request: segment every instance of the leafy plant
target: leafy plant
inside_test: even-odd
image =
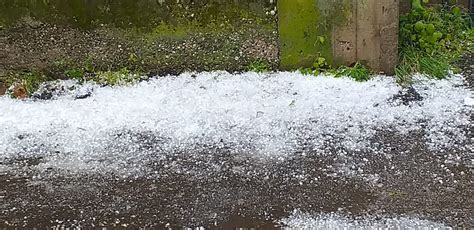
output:
[[[84,70],[81,68],[75,68],[73,69],[69,69],[64,72],[65,76],[69,78],[74,79],[82,80],[85,74]]]
[[[267,62],[263,60],[259,59],[257,59],[250,63],[250,64],[247,69],[248,71],[253,72],[261,73],[263,72],[267,72],[271,69],[270,68]]]
[[[139,75],[133,73],[126,68],[123,68],[119,71],[101,71],[91,75],[87,80],[93,81],[101,85],[125,85],[136,82],[140,79]]]
[[[42,82],[47,81],[48,79],[46,76],[37,71],[33,71],[25,74],[24,76],[21,84],[24,86],[29,97],[30,96],[38,89]]]
[[[28,97],[35,93],[43,82],[47,81],[52,79],[47,76],[39,71],[35,70],[30,70],[32,71],[27,71],[19,73],[17,73],[14,75],[10,76],[10,79],[15,79],[6,81],[7,85],[14,88],[16,87],[21,88],[23,92],[19,93],[22,95],[15,95],[15,93],[11,91],[9,93],[11,96],[16,97],[21,97],[23,96]]]
[[[67,78],[74,79],[81,81],[85,81],[87,77],[87,76],[92,75],[96,72],[96,69],[94,65],[93,59],[90,57],[86,59],[78,66],[71,63],[67,63],[65,62],[61,64],[62,66],[67,67],[74,66],[74,67],[64,70],[64,74]]]
[[[324,57],[318,57],[313,64],[312,68],[301,68],[299,71],[304,75],[312,75],[317,76],[323,72],[329,69],[331,69],[331,66],[329,65]]]
[[[64,73],[67,77],[71,79],[75,79],[82,83],[88,81],[92,81],[101,85],[123,85],[135,82],[139,80],[140,75],[136,73],[132,73],[128,68],[123,68],[118,71],[94,71],[90,66],[94,65],[87,65],[80,68],[74,68],[66,70]]]
[[[474,37],[474,33],[470,23],[470,17],[457,6],[434,6],[428,7],[422,4],[428,3],[428,0],[412,0],[412,10],[407,14],[401,17],[400,22],[400,37],[399,39],[400,63],[395,70],[399,83],[409,84],[411,81],[411,75],[418,72],[440,79],[446,77],[454,67],[453,63],[466,52],[473,51]]]
[[[371,71],[364,65],[358,62],[351,67],[347,66],[341,66],[336,69],[331,66],[327,63],[325,58],[319,57],[314,63],[312,68],[303,68],[299,70],[303,75],[310,75],[317,76],[324,72],[334,75],[336,77],[348,77],[352,78],[357,81],[366,81],[370,79]]]
[[[357,81],[366,81],[370,79],[370,76],[372,72],[364,65],[358,62],[351,67],[343,66],[342,66],[335,70],[334,73],[335,77],[341,77],[346,76],[352,78]]]

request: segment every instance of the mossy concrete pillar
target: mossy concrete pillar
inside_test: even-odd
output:
[[[280,46],[280,60],[282,69],[295,69],[301,67],[310,67],[318,57],[324,57],[331,65],[338,65],[342,64],[349,65],[358,61],[366,64],[377,71],[392,74],[398,59],[398,42],[399,0],[278,0]]]

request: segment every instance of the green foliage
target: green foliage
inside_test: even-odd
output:
[[[22,83],[21,83],[25,88],[27,92],[28,96],[30,96],[35,92],[37,91],[39,87],[43,82],[48,80],[47,76],[44,75],[37,71],[33,71],[25,74],[23,77]]]
[[[346,66],[341,66],[336,69],[332,67],[327,63],[325,58],[319,57],[314,63],[312,68],[305,68],[298,70],[304,75],[310,75],[317,76],[322,73],[326,72],[332,75],[337,78],[338,77],[349,77],[357,81],[365,81],[369,80],[372,73],[366,66],[358,62],[354,64],[354,65],[350,67]]]
[[[70,79],[75,79],[80,82],[84,82],[91,81],[101,85],[123,85],[132,83],[137,81],[140,79],[140,75],[137,73],[132,73],[127,67],[123,68],[118,71],[96,71],[94,64],[91,59],[86,59],[81,67],[71,68],[63,72],[65,76]],[[130,58],[134,58],[135,56],[130,55]]]
[[[412,0],[412,11],[400,18],[400,63],[395,70],[399,83],[410,83],[410,76],[418,72],[440,79],[446,77],[450,70],[454,69],[453,63],[467,51],[473,51],[474,38],[469,16],[456,6],[437,6],[427,7],[423,5],[421,0]],[[423,3],[429,2],[424,0]]]
[[[142,79],[140,74],[133,73],[126,68],[124,68],[118,71],[100,71],[91,73],[86,67],[81,68],[75,68],[64,71],[67,78],[78,80],[81,83],[91,81],[103,86],[128,85],[137,82]],[[27,96],[30,96],[37,91],[41,84],[45,82],[55,80],[55,78],[49,76],[43,72],[35,70],[29,70],[31,71],[20,72],[0,78],[0,82],[5,84],[8,86],[21,86],[26,92]]]
[[[39,87],[43,82],[51,80],[53,80],[47,76],[39,71],[35,70],[30,70],[32,71],[19,72],[13,75],[8,77],[5,81],[6,85],[13,86],[18,85],[25,89],[27,95],[30,96],[37,91]]]
[[[87,77],[86,76],[90,75],[96,72],[96,71],[92,58],[86,58],[88,59],[84,60],[80,66],[71,68],[64,71],[64,75],[68,78],[72,79],[83,80]],[[60,61],[62,67],[73,65],[73,64],[63,61],[61,63]]]
[[[264,72],[268,72],[270,69],[270,67],[266,61],[259,59],[257,59],[250,63],[250,64],[247,68],[248,71],[253,72],[261,73]]]
[[[307,75],[312,75],[317,76],[326,70],[331,69],[331,66],[329,65],[324,57],[318,57],[314,63],[313,64],[312,68],[302,68],[299,70],[302,74]]]
[[[406,15],[401,17],[401,27],[400,31],[401,47],[413,47],[432,55],[443,53],[447,51],[454,52],[464,51],[463,43],[469,39],[470,19],[467,14],[464,14],[459,7],[447,7],[435,6],[420,9],[416,8]]]
[[[82,79],[84,76],[84,70],[80,68],[75,68],[73,69],[69,69],[64,72],[65,76],[72,79]]]
[[[357,81],[365,81],[369,80],[372,73],[366,66],[358,62],[351,67],[343,66],[342,66],[337,69],[336,69],[334,73],[335,77],[341,77],[346,76],[352,78]]]
[[[112,86],[117,85],[125,85],[130,84],[136,82],[141,78],[138,74],[134,74],[130,72],[127,68],[123,68],[119,71],[100,71],[94,74],[87,78],[86,79],[86,80],[91,81],[93,81],[101,85],[108,85]]]
[[[64,59],[58,60],[54,63],[56,69],[64,74],[61,78],[71,79],[75,79],[82,83],[90,81],[102,85],[108,85],[112,86],[117,85],[125,85],[137,82],[142,79],[142,75],[138,72],[136,70],[132,72],[126,67],[116,71],[97,71],[91,58],[88,58],[79,65],[75,65],[69,61]],[[42,83],[59,79],[49,72],[44,70],[34,70],[27,70],[19,72],[13,72],[0,76],[0,83],[6,85],[7,87],[16,86],[23,88],[26,92],[27,96],[30,96],[37,91]]]
[[[317,38],[320,44],[324,44],[326,41],[325,37],[323,36],[317,36]]]
[[[431,55],[426,55],[426,54],[413,49],[409,49],[402,51],[405,52],[401,54],[401,58],[400,63],[395,70],[397,77],[398,83],[404,85],[413,83],[411,77],[413,73],[421,73],[433,77],[437,79],[442,79],[448,76],[450,70],[454,70],[449,57],[441,56],[436,57]]]

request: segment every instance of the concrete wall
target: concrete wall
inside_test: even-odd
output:
[[[391,73],[397,61],[398,0],[278,0],[190,0],[40,0],[10,0],[0,2],[0,82],[20,72],[39,71],[55,78],[64,78],[66,70],[93,66],[93,70],[116,70],[122,68],[154,73],[175,73],[188,70],[201,71],[223,69],[233,71],[244,71],[255,61],[264,62],[274,69],[294,69],[311,65],[317,57],[323,56],[333,65],[343,64],[350,65],[357,61],[365,63],[377,71]]]

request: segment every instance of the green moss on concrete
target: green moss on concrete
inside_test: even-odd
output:
[[[302,67],[311,67],[315,60],[320,57],[324,57],[330,65],[333,61],[332,48],[331,39],[333,28],[346,22],[352,10],[352,1],[348,0],[280,0],[278,2],[279,18],[280,50],[280,58],[281,68],[286,69],[294,69]]]

